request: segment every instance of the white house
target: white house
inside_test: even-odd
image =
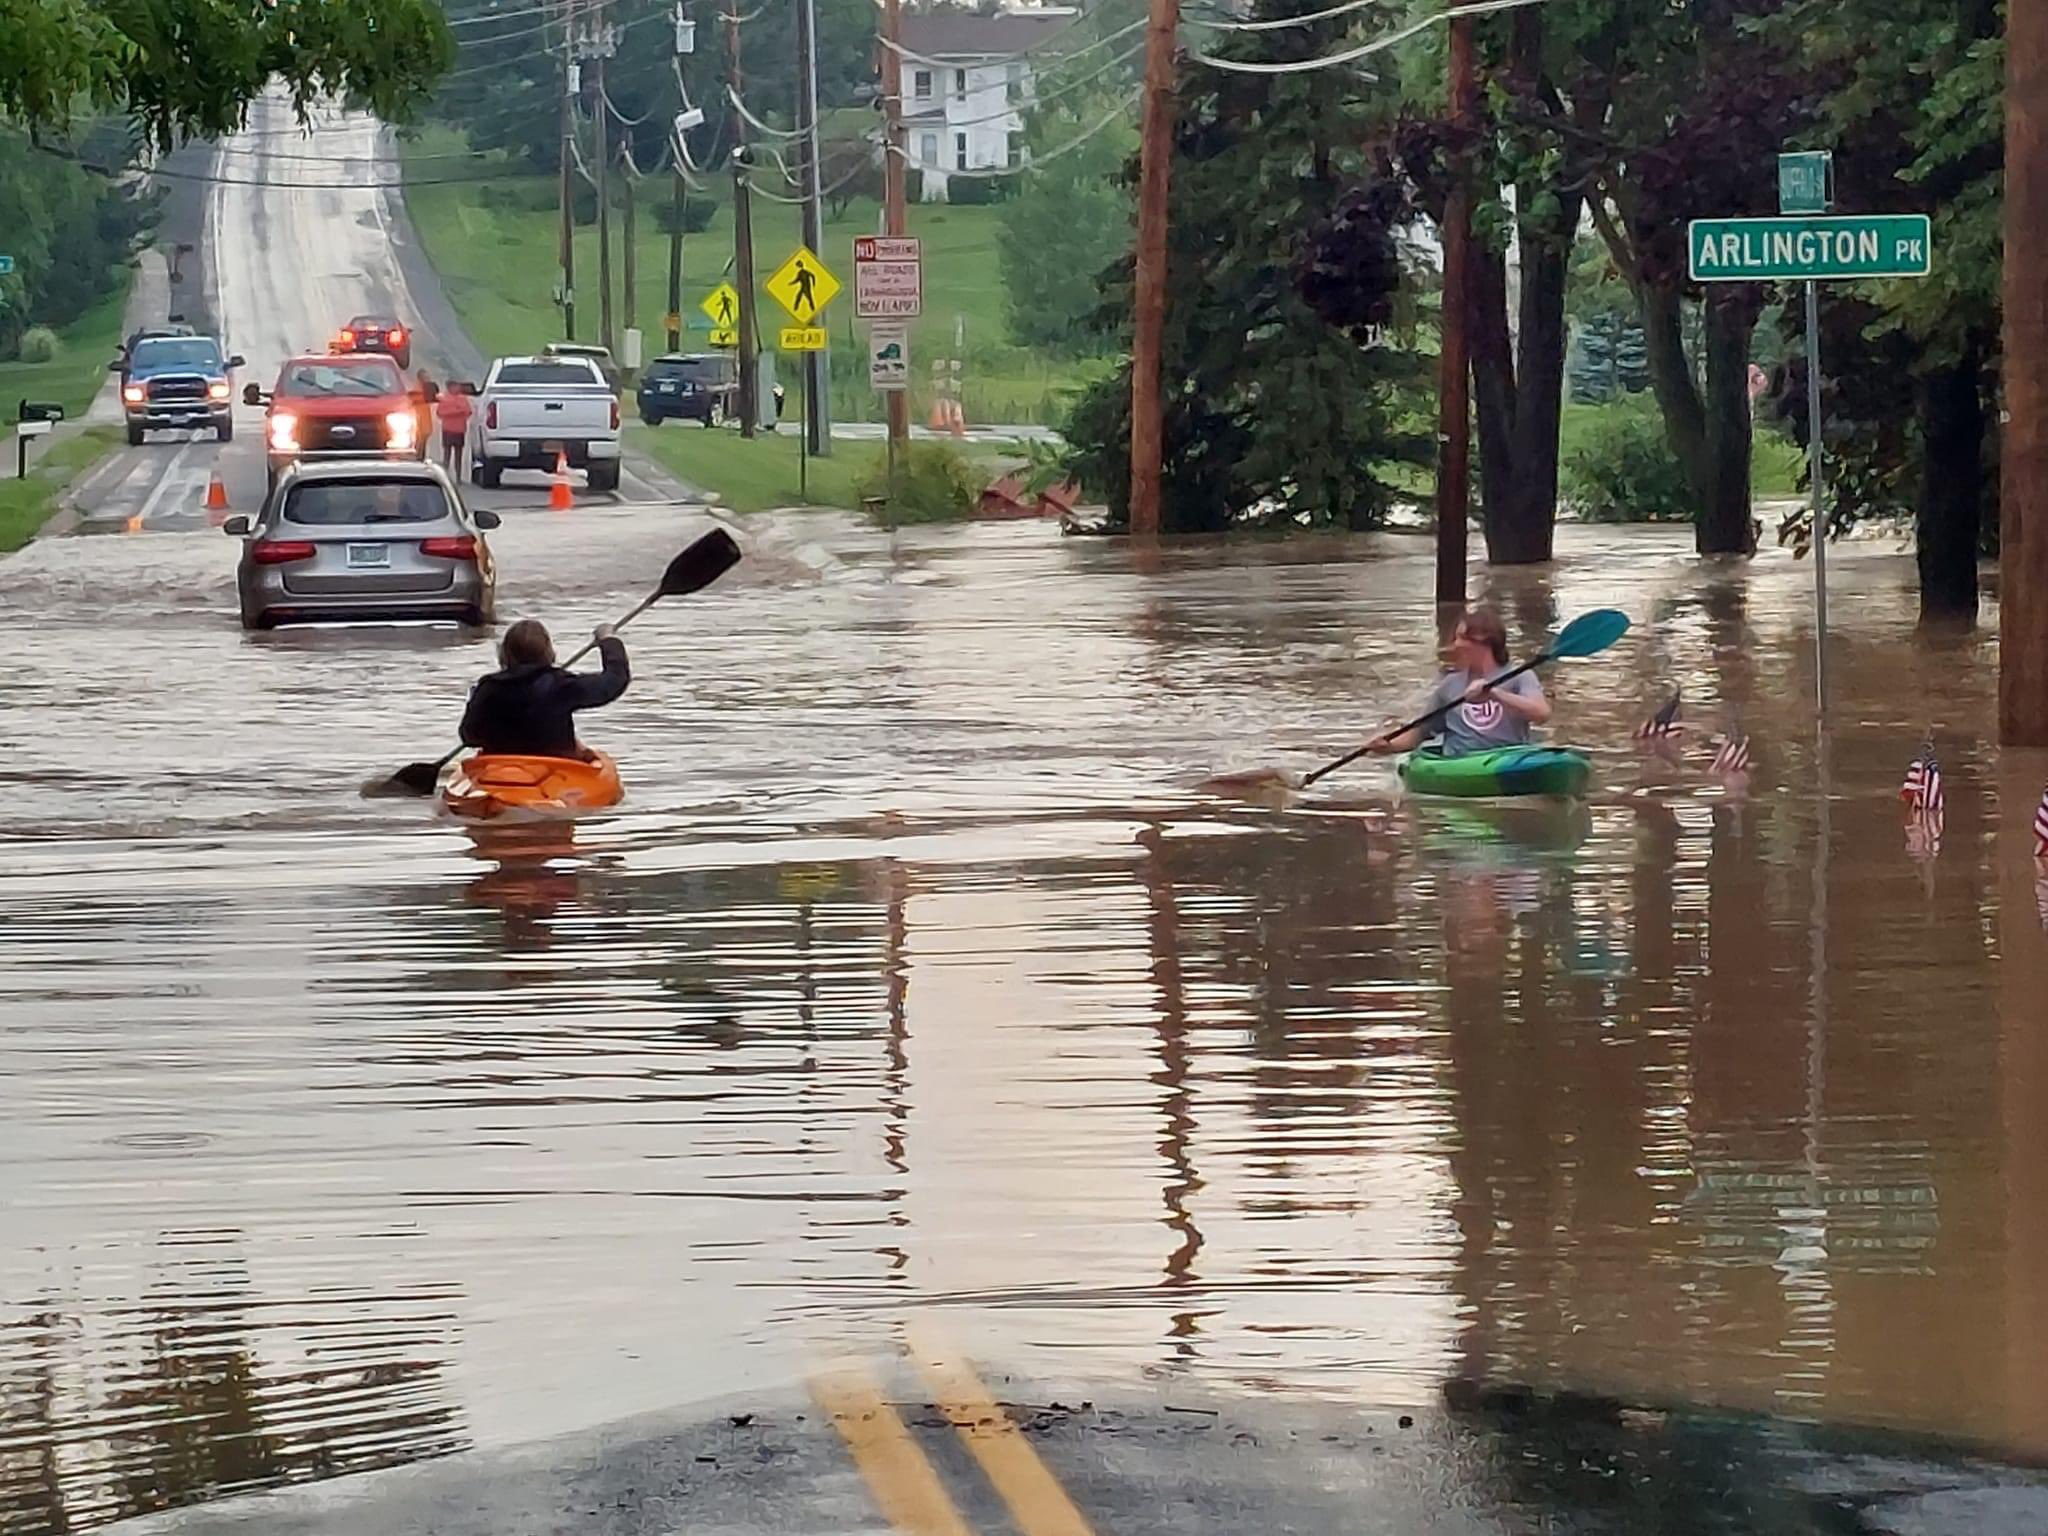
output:
[[[1033,101],[1033,66],[1057,55],[1050,49],[1035,58],[1032,52],[1075,21],[1075,9],[1046,7],[985,13],[943,6],[918,14],[905,14],[901,23],[903,106],[909,164],[922,173],[922,200],[947,201],[949,173],[964,170],[999,170],[1024,163],[1022,111]]]

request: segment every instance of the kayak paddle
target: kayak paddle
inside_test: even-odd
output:
[[[679,554],[668,565],[657,588],[611,627],[619,631],[663,597],[688,595],[709,586],[741,560],[741,550],[726,530],[716,527]],[[461,743],[437,760],[409,763],[385,780],[370,782],[362,792],[367,796],[432,795],[444,768],[465,749]],[[597,646],[593,638],[560,665],[572,666]]]
[[[1605,650],[1623,636],[1631,625],[1626,615],[1615,608],[1590,611],[1569,622],[1536,656],[1489,679],[1489,686],[1496,686],[1551,661],[1589,657]],[[1285,783],[1285,776],[1274,770],[1260,770],[1252,773],[1220,776],[1207,782],[1209,788],[1236,789],[1252,788],[1262,784]],[[1431,724],[1464,701],[1460,698],[1439,706],[1397,728],[1379,734],[1394,738]],[[1367,754],[1369,747],[1362,746],[1306,775],[1293,787],[1305,789],[1329,774]]]
[[[1631,625],[1627,616],[1618,609],[1602,609],[1586,613],[1571,621],[1536,656],[1489,679],[1488,686],[1492,688],[1554,660],[1583,658],[1600,653],[1620,639]],[[1378,734],[1392,739],[1434,723],[1462,703],[1462,698],[1440,705],[1393,730]],[[1303,789],[1367,754],[1369,747],[1362,746],[1302,778]]]

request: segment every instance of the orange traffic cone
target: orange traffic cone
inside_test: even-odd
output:
[[[572,510],[574,505],[572,492],[568,477],[568,469],[565,455],[558,455],[548,503],[550,511],[563,511]]]
[[[210,512],[223,512],[229,509],[229,501],[224,483],[219,473],[215,470],[211,475],[205,498],[205,508]]]
[[[928,425],[934,432],[945,430],[949,416],[949,403],[945,397],[939,396],[934,398],[928,420]]]
[[[950,418],[949,425],[952,435],[957,438],[965,438],[967,430],[967,426],[963,407],[958,399],[949,402],[950,408]]]

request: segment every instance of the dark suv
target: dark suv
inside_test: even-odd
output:
[[[707,427],[733,418],[738,411],[738,387],[736,363],[731,353],[667,354],[654,359],[644,370],[637,392],[638,412],[643,423],[654,426],[667,419],[693,419]],[[786,391],[778,382],[773,390],[775,412],[779,419]]]

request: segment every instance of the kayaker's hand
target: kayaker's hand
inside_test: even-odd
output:
[[[1475,681],[1463,695],[1464,703],[1481,703],[1494,696],[1492,686],[1485,680]]]
[[[1366,752],[1372,755],[1387,755],[1396,751],[1394,743],[1388,735],[1382,734],[1371,739],[1365,745]]]
[[[594,630],[594,641],[601,642],[615,637],[615,627],[609,624],[601,624]]]

